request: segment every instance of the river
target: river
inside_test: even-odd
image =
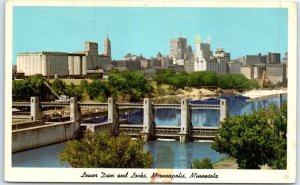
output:
[[[207,142],[194,142],[180,143],[177,141],[162,141],[159,140],[155,141],[150,141],[146,144],[145,149],[151,152],[154,159],[153,168],[190,168],[193,160],[196,159],[202,159],[205,157],[209,157],[214,163],[227,156],[211,149],[211,144]],[[60,143],[51,145],[14,153],[12,156],[12,166],[15,167],[65,167],[59,161],[58,154],[65,148],[65,143]],[[229,114],[232,116],[246,114],[267,107],[271,104],[279,105],[280,101],[278,96],[250,101],[246,101],[242,98],[238,97],[229,96],[225,98],[228,100],[229,108]],[[219,126],[219,112],[215,110],[192,110],[192,124],[195,126]],[[156,125],[179,125],[180,121],[180,110],[172,109],[160,109],[155,111],[155,121]],[[141,123],[143,114],[142,110],[138,110],[122,115],[122,118],[127,118],[129,123],[136,124]],[[287,100],[287,96],[283,96],[283,100]],[[105,121],[105,118],[101,117],[100,120]]]

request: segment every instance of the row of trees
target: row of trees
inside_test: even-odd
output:
[[[210,71],[206,71],[194,72],[189,74],[185,72],[181,72],[179,73],[174,71],[174,70],[165,69],[163,70],[159,70],[154,77],[154,80],[159,84],[168,84],[173,86],[177,89],[179,88],[190,87],[213,86],[217,86],[223,89],[249,89],[257,87],[257,85],[256,81],[250,80],[248,79],[244,76],[240,74],[218,74],[214,72]]]
[[[268,109],[264,109],[256,111],[251,114],[227,118],[224,122],[221,122],[221,126],[213,144],[212,143],[212,148],[221,153],[225,153],[236,159],[240,169],[258,169],[264,164],[276,169],[286,169],[287,161],[287,102],[280,107],[272,106]]]
[[[143,73],[136,71],[125,71],[111,70],[109,76],[108,81],[104,81],[97,79],[94,80],[90,83],[84,79],[80,85],[84,92],[88,94],[91,100],[106,101],[109,96],[115,97],[119,97],[121,96],[125,97],[130,101],[138,101],[142,98],[149,95],[152,91],[152,88],[149,81],[147,81],[145,76]]]
[[[125,71],[111,70],[108,81],[101,80],[99,79],[95,79],[91,82],[84,80],[81,81],[80,85],[75,85],[71,82],[69,86],[63,81],[59,79],[56,79],[51,83],[41,75],[37,75],[27,78],[24,80],[17,80],[13,81],[12,94],[14,100],[28,100],[32,96],[39,96],[43,100],[53,100],[56,98],[51,91],[45,84],[44,81],[50,84],[51,88],[59,95],[67,95],[70,97],[76,97],[80,100],[84,95],[88,95],[90,100],[102,101],[106,101],[109,96],[117,97],[121,96],[125,97],[130,101],[138,101],[142,98],[149,95],[153,91],[149,81],[147,81],[143,73],[136,71]]]

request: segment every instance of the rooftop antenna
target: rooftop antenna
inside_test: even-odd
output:
[[[205,39],[205,43],[206,43],[210,44],[211,42],[211,36],[206,36]]]
[[[106,38],[108,38],[108,29],[106,29]]]
[[[95,21],[96,23],[95,18],[95,8],[93,8],[93,39],[95,42]]]

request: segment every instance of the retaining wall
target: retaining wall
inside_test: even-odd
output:
[[[79,127],[79,123],[75,122],[73,122],[67,121],[69,122],[57,123],[51,123],[50,125],[46,125],[28,128],[15,130],[12,131],[12,152],[15,152],[29,149],[33,148],[47,145],[66,141],[75,137],[75,133],[76,131]]]

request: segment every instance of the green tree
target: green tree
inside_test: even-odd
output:
[[[236,159],[240,169],[259,169],[261,165],[267,164],[273,168],[282,169],[286,169],[286,128],[287,124],[286,115],[286,106],[284,105],[280,108],[272,105],[269,109],[265,109],[254,112],[251,114],[228,118],[223,121],[212,146],[212,148],[221,153],[225,153]]]
[[[198,159],[196,159],[194,160],[192,166],[193,169],[213,169],[213,165],[211,161],[208,157],[203,158],[200,162]]]
[[[67,86],[65,82],[60,79],[56,78],[51,84],[51,88],[57,93],[61,95],[62,94],[66,94],[66,88]]]
[[[30,97],[34,96],[38,96],[41,100],[45,100],[50,98],[51,92],[49,88],[45,85],[44,81],[46,81],[46,80],[43,76],[39,75],[35,75],[22,80],[14,80],[12,86],[12,95],[13,99],[20,100],[26,100],[30,99]]]
[[[97,79],[98,80],[93,80],[92,82],[88,84],[88,87],[86,87],[86,90],[92,100],[94,99],[98,101],[105,101],[109,95],[110,95],[109,90],[107,86],[107,83]]]
[[[124,95],[129,95],[130,97],[130,101],[138,101],[142,98],[145,97],[146,94],[151,92],[152,90],[150,83],[147,80],[144,74],[140,72],[136,71],[130,71],[132,70],[124,71],[120,72],[116,70],[110,72],[108,80],[108,83],[111,95],[115,96]]]
[[[150,152],[144,152],[144,142],[141,140],[131,140],[129,136],[123,135],[116,136],[111,134],[107,132],[96,132],[98,133],[87,132],[84,137],[80,140],[74,140],[68,141],[66,147],[64,151],[60,153],[60,158],[61,162],[67,165],[77,168],[147,168],[151,167],[152,163],[152,157]]]
[[[76,85],[76,87],[71,81],[70,85],[67,85],[64,91],[66,92],[64,93],[70,97],[77,97],[78,100],[81,100],[83,92],[84,92],[81,86],[80,85]]]

